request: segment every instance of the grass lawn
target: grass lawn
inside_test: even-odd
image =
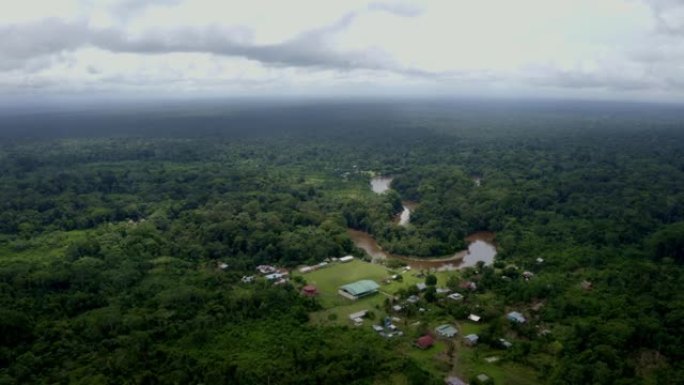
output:
[[[479,334],[482,329],[483,329],[485,325],[481,323],[474,323],[471,321],[464,320],[466,321],[459,321],[458,326],[459,332],[461,337],[471,334]]]
[[[512,362],[499,362],[489,363],[485,361],[485,358],[493,356],[503,356],[503,351],[480,347],[474,348],[460,347],[457,354],[458,356],[457,372],[462,378],[466,380],[478,374],[483,373],[491,377],[496,384],[519,385],[530,385],[539,384],[540,382],[536,375],[534,370]]]
[[[405,353],[416,361],[420,367],[425,369],[439,377],[443,377],[450,369],[450,364],[443,359],[443,354],[446,350],[446,343],[438,339],[432,347],[424,350],[419,349],[411,345],[406,347]]]
[[[340,286],[360,280],[365,279],[369,279],[374,281],[381,285],[380,291],[385,291],[385,287],[381,282],[391,274],[385,266],[369,263],[356,259],[347,263],[335,263],[325,268],[312,272],[304,274],[296,273],[304,278],[308,284],[314,285],[318,288],[319,294],[318,299],[322,306],[327,309],[338,306],[347,306],[353,303],[364,303],[379,298],[381,303],[385,298],[382,294],[360,299],[356,301],[352,301],[343,297],[338,294],[338,290]]]

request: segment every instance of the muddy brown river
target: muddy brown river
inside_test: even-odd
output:
[[[496,247],[494,243],[494,233],[488,232],[478,232],[470,235],[465,239],[469,244],[467,250],[463,250],[451,255],[432,258],[426,258],[395,255],[384,251],[374,238],[368,233],[348,228],[348,234],[356,246],[362,249],[376,262],[388,259],[397,259],[403,261],[413,268],[431,270],[454,270],[474,266],[481,261],[488,265],[493,263],[496,252]],[[417,206],[417,202],[402,201],[404,209],[395,219],[395,223],[404,226],[409,225],[411,212]],[[371,178],[371,187],[373,191],[379,194],[383,193],[389,189],[393,178],[384,176]]]

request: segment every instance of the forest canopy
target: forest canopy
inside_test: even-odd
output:
[[[363,255],[348,236],[348,229],[367,231],[390,253],[431,258],[464,249],[466,236],[476,231],[495,231],[498,251],[495,266],[478,270],[479,292],[490,296],[496,305],[482,310],[494,320],[512,306],[543,302],[536,319],[554,332],[549,338],[520,326],[516,332],[525,342],[510,355],[512,361],[534,369],[540,384],[684,384],[684,275],[684,113],[668,107],[566,104],[464,104],[426,101],[413,103],[341,104],[254,106],[192,114],[192,108],[42,117],[3,117],[0,138],[0,383],[165,384],[327,384],[442,383],[442,379],[415,358],[367,331],[345,326],[312,325],[309,315],[322,307],[318,300],[299,295],[296,282],[280,287],[261,280],[250,286],[240,281],[262,263],[293,268],[348,254]],[[391,192],[375,195],[368,186],[372,174],[393,176]],[[409,226],[399,226],[392,221],[404,201],[418,202]],[[483,335],[484,344],[491,342],[503,326],[493,322]],[[535,280],[523,280],[515,267],[534,269]],[[445,314],[462,314],[465,308],[452,307]]]

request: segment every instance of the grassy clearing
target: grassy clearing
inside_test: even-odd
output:
[[[511,362],[500,362],[489,363],[485,361],[485,358],[495,356],[502,357],[503,351],[480,347],[475,349],[467,348],[459,348],[457,371],[462,378],[467,379],[478,374],[483,373],[493,378],[496,384],[519,385],[532,385],[540,383],[533,369]]]
[[[369,263],[356,259],[347,263],[335,263],[328,267],[312,272],[304,274],[300,274],[308,283],[317,286],[319,293],[319,300],[322,306],[327,309],[339,306],[349,306],[352,302],[363,303],[376,298],[374,297],[384,297],[381,295],[377,295],[367,298],[363,298],[357,301],[352,301],[343,297],[338,294],[338,290],[340,286],[360,280],[365,279],[375,280],[381,287],[380,291],[385,291],[385,286],[382,285],[382,281],[388,277],[391,273],[386,267],[376,264]]]
[[[47,263],[58,258],[63,257],[65,250],[70,243],[83,239],[87,236],[87,231],[76,230],[74,231],[56,231],[48,233],[26,240],[19,239],[10,241],[5,244],[0,245],[0,264],[7,264],[17,262],[32,262]]]
[[[451,366],[448,362],[444,360],[444,357],[447,346],[445,342],[438,339],[432,347],[424,350],[418,349],[411,345],[405,348],[405,353],[416,361],[419,365],[421,367],[439,377],[443,376],[449,371]]]
[[[486,326],[480,323],[476,324],[470,321],[461,321],[459,322],[458,323],[458,327],[460,334],[461,337],[471,334],[479,334],[482,329]]]

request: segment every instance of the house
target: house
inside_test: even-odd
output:
[[[534,275],[535,274],[529,271],[524,271],[522,274],[523,278],[526,280],[527,280],[531,279]]]
[[[306,273],[310,272],[315,270],[314,267],[310,266],[304,266],[299,269],[299,272],[303,274]]]
[[[591,290],[593,285],[592,284],[590,281],[584,280],[585,281],[581,282],[580,287],[584,290]]]
[[[464,298],[462,294],[456,292],[449,295],[448,298],[455,301],[462,301]]]
[[[393,311],[398,312],[402,311],[403,309],[403,307],[399,305],[394,305],[392,308]]]
[[[540,264],[544,262],[544,259],[540,257],[539,256],[536,260],[537,263]]]
[[[468,384],[459,378],[454,376],[449,376],[451,377],[448,377],[444,380],[445,384],[446,385],[468,385]]]
[[[349,255],[339,258],[339,262],[344,263],[346,263],[352,261],[354,258],[354,256],[350,255]]]
[[[384,328],[382,326],[378,325],[373,325],[372,327],[374,331],[379,332],[385,331],[384,330]]]
[[[273,273],[277,271],[277,268],[271,265],[260,265],[256,267],[256,270],[265,275]]]
[[[423,337],[418,338],[415,344],[418,348],[422,349],[426,349],[431,347],[434,343],[434,340],[432,336],[428,335],[421,336]]]
[[[435,329],[436,334],[440,336],[446,338],[451,338],[458,334],[458,333],[457,329],[453,326],[448,324],[444,324],[439,326]]]
[[[481,373],[476,376],[477,381],[481,384],[485,384],[489,383],[490,379],[490,377],[485,374]]]
[[[509,321],[522,324],[526,322],[526,320],[524,316],[520,313],[516,311],[515,311],[508,313],[506,317]]]
[[[223,270],[227,269],[229,265],[226,263],[219,263],[218,266],[219,269]]]
[[[475,282],[469,281],[464,281],[459,284],[459,287],[463,289],[468,289],[473,291],[477,290],[477,285]]]
[[[451,292],[452,291],[448,288],[437,288],[436,290],[436,294],[446,294]]]
[[[253,276],[243,276],[241,279],[242,282],[245,283],[250,283],[254,281],[255,277]]]
[[[422,283],[417,283],[416,286],[417,287],[419,291],[423,291],[426,290],[427,286],[426,284],[421,282]]]
[[[265,275],[265,279],[273,281],[274,280],[279,280],[283,278],[288,276],[288,272],[284,271],[285,272],[277,272]]]
[[[479,322],[481,319],[481,317],[474,314],[470,314],[468,317],[469,320],[475,322]]]
[[[469,346],[473,346],[476,345],[479,339],[479,336],[475,334],[469,334],[464,337],[464,343]]]
[[[363,297],[377,293],[380,286],[375,282],[371,280],[362,280],[342,286],[339,288],[338,293],[344,297],[352,300],[356,300]]]
[[[369,310],[362,310],[357,312],[349,314],[348,317],[356,326],[360,326],[363,322],[363,317],[365,317],[368,311]]]
[[[508,349],[512,347],[512,343],[500,337],[499,342],[504,348]]]
[[[415,295],[410,295],[412,296],[408,297],[406,301],[413,304],[417,303],[420,299],[419,297]]]
[[[302,288],[302,294],[306,295],[304,296],[312,297],[316,296],[318,293],[317,289],[315,286],[311,285],[307,285]]]

